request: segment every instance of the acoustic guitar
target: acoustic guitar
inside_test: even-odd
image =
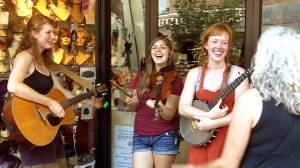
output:
[[[218,131],[218,129],[214,129],[206,131],[204,130],[200,130],[198,126],[195,124],[196,120],[194,119],[187,118],[183,116],[180,116],[180,129],[181,135],[185,141],[192,145],[197,146],[204,146],[208,144],[206,143],[212,143],[213,139],[215,138]],[[200,100],[194,100],[192,104],[195,107],[207,112],[211,110],[218,102],[220,99],[224,100],[234,89],[238,87],[240,83],[241,83],[251,74],[252,70],[252,69],[249,68],[248,70],[237,78],[210,104],[209,105],[204,102]]]
[[[102,84],[97,84],[95,89],[75,97],[67,100],[63,93],[60,90],[56,89],[51,90],[46,96],[59,102],[65,110],[65,116],[61,118],[53,116],[50,110],[46,106],[14,96],[14,97],[5,103],[3,113],[3,119],[7,128],[10,132],[15,141],[21,146],[28,149],[32,149],[38,146],[44,146],[50,143],[55,137],[58,131],[60,126],[70,124],[74,122],[75,115],[71,106],[75,105],[83,100],[90,98],[93,96],[102,96],[106,95],[108,90],[106,86]]]

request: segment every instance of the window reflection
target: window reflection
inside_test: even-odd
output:
[[[267,0],[263,0],[262,15],[262,31],[268,28],[269,27],[277,25],[294,28],[300,30],[299,21],[300,23],[300,14],[298,11],[300,7],[300,0],[289,0],[282,2],[273,1]]]

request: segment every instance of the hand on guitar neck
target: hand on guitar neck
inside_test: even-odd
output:
[[[31,149],[37,146],[43,146],[49,144],[53,140],[56,135],[58,130],[61,125],[73,124],[75,115],[72,106],[82,101],[90,98],[99,94],[103,96],[107,94],[107,89],[105,85],[97,84],[95,89],[77,96],[70,99],[66,99],[64,95],[60,90],[56,89],[51,90],[46,96],[59,102],[65,111],[65,116],[62,118],[54,117],[52,113],[49,108],[40,104],[20,98],[16,96],[11,99],[5,103],[3,110],[3,120],[10,125],[11,130],[9,130],[17,143],[27,149]]]
[[[222,104],[222,99],[220,99],[214,107],[209,111],[208,115],[209,116],[204,118],[215,119],[216,119],[224,117],[227,113],[229,108],[228,107],[226,104]],[[200,116],[193,116],[193,118],[198,119],[196,118]]]
[[[211,143],[213,139],[217,136],[218,129],[214,128],[209,124],[211,119],[219,118],[226,115],[228,108],[227,106],[221,106],[221,99],[223,100],[251,74],[252,70],[252,69],[248,68],[246,72],[242,74],[238,77],[224,90],[221,93],[214,101],[209,104],[206,104],[206,103],[199,100],[195,100],[192,102],[192,106],[200,109],[204,111],[209,112],[213,114],[213,117],[204,119],[205,118],[194,116],[194,118],[193,119],[182,116],[180,118],[180,130],[181,134],[185,141],[186,141],[192,145],[197,146],[204,146],[208,144],[206,143]],[[214,108],[219,108],[221,109],[215,111]],[[220,112],[215,112],[218,111]],[[210,130],[208,129],[211,128]]]
[[[222,100],[220,100],[216,106],[212,109],[209,112],[210,117],[193,116],[195,124],[195,126],[201,130],[206,131],[208,131],[214,129],[215,127],[212,121],[215,119],[221,118],[225,116],[227,113],[229,108],[228,107],[226,104],[222,105],[221,106]]]

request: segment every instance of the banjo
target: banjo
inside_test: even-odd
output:
[[[208,143],[211,143],[214,138],[215,138],[218,131],[218,129],[206,130],[200,130],[196,124],[196,119],[192,119],[184,117],[185,116],[180,116],[180,131],[183,138],[186,141],[190,144],[196,146],[204,146]],[[213,108],[218,102],[220,99],[224,99],[241,83],[251,74],[252,70],[252,69],[248,68],[247,71],[238,77],[210,104],[209,105],[204,102],[200,100],[194,100],[192,104],[194,107],[198,108],[207,112]]]

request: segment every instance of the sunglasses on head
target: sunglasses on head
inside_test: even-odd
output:
[[[13,31],[13,34],[19,35],[25,33],[22,31]]]

